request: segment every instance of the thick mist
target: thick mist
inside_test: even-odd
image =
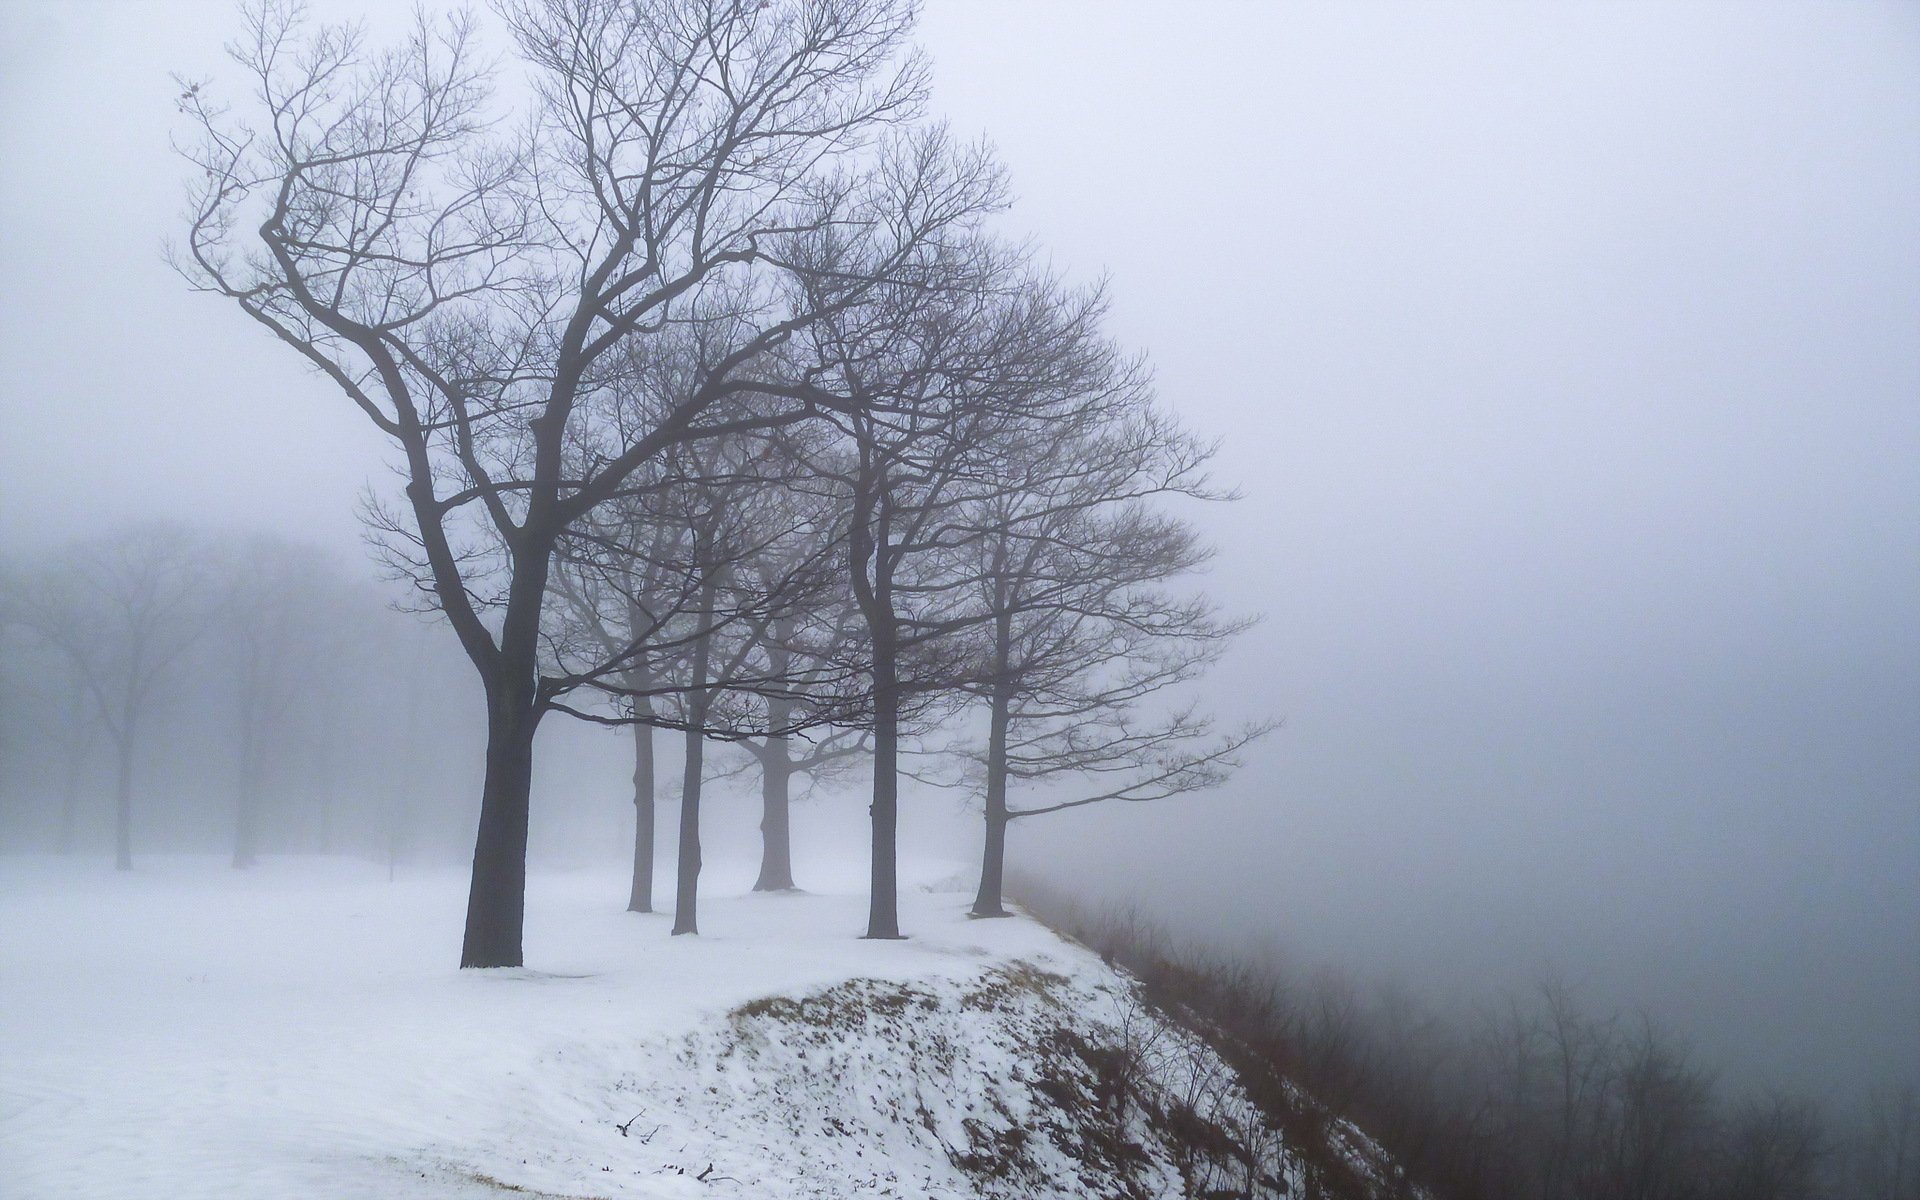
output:
[[[1467,998],[1555,973],[1606,1001],[1672,1021],[1739,1080],[1840,1089],[1920,1067],[1920,639],[1920,546],[1920,154],[1920,25],[1912,9],[1628,5],[1399,11],[1291,5],[1200,20],[1141,13],[1126,21],[1018,18],[1024,36],[988,47],[936,10],[933,31],[952,37],[942,80],[955,118],[992,129],[1022,181],[1021,213],[1059,253],[1115,273],[1126,330],[1152,348],[1168,398],[1223,442],[1220,471],[1246,498],[1208,518],[1222,548],[1211,586],[1266,621],[1212,678],[1220,702],[1284,715],[1287,725],[1219,797],[1026,832],[1035,868],[1079,870],[1088,889],[1177,913],[1183,927],[1282,945],[1292,958]]]
[[[1150,353],[1166,404],[1221,445],[1215,476],[1243,498],[1197,511],[1219,552],[1206,586],[1231,610],[1264,617],[1208,679],[1207,699],[1233,717],[1284,719],[1219,793],[1020,822],[1013,859],[1100,902],[1134,903],[1191,933],[1468,1005],[1552,973],[1605,1004],[1648,1010],[1743,1085],[1780,1083],[1839,1098],[1920,1074],[1920,223],[1920,11],[1910,5],[1470,4],[1405,10],[1346,4],[1042,6],[933,0],[924,18],[940,110],[1004,154],[1019,197],[1004,226],[1031,234],[1076,277],[1110,276],[1117,334]],[[171,73],[207,74],[233,24],[225,5],[14,3],[0,15],[0,406],[0,547],[11,560],[138,518],[167,516],[226,544],[263,530],[311,544],[395,649],[300,711],[273,835],[288,850],[318,843],[307,754],[331,737],[359,741],[331,770],[369,778],[341,836],[403,863],[470,852],[476,729],[471,674],[442,630],[384,609],[396,596],[358,545],[357,498],[393,487],[379,441],[346,404],[235,313],[187,290],[162,259],[181,207]],[[234,772],[222,669],[203,659],[182,674],[149,754],[152,848],[219,848]],[[618,735],[551,722],[543,732],[533,852],[549,863],[619,859],[628,811]],[[6,664],[8,795],[56,786],[61,682],[24,657]],[[408,654],[433,662],[419,737],[448,773],[427,773],[402,845],[377,785],[403,768]],[[978,838],[957,797],[928,792],[907,808],[904,836],[963,864]],[[43,849],[53,809],[10,802],[0,819],[7,850]],[[715,870],[751,835],[744,806],[721,800]],[[858,824],[859,802],[824,794],[795,820]],[[343,697],[345,735],[323,723],[326,695]],[[104,846],[98,811],[80,834]]]

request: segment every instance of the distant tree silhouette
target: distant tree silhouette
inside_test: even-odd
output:
[[[26,579],[17,596],[19,618],[65,656],[77,683],[90,697],[115,752],[115,859],[119,870],[132,870],[134,773],[142,728],[167,673],[206,630],[211,603],[206,552],[201,541],[180,527],[146,524],[63,546]]]
[[[334,636],[335,582],[319,550],[273,536],[255,535],[227,548],[221,563],[216,634],[222,640],[235,684],[235,713],[239,756],[232,863],[236,869],[254,866],[259,852],[260,812],[266,774],[293,705],[312,690],[321,661]]]

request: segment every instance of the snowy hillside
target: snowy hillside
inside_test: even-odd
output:
[[[963,896],[922,886],[902,896],[908,942],[858,941],[865,901],[859,894],[718,895],[702,904],[703,937],[668,938],[666,918],[619,912],[623,880],[601,873],[535,875],[531,883],[527,946],[540,970],[461,972],[452,969],[466,878],[458,871],[388,880],[362,863],[279,861],[239,874],[210,859],[153,859],[131,876],[66,861],[0,860],[0,1171],[8,1197],[363,1197],[544,1195],[570,1197],[1135,1197],[1300,1192],[1300,1167],[1248,1108],[1212,1050],[1142,1010],[1128,984],[1086,951],[1028,920],[966,921]]]

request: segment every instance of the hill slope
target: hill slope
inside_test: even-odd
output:
[[[1303,1167],[1249,1107],[1222,1061],[1202,1040],[1142,1008],[1130,983],[1084,950],[1027,919],[968,922],[962,895],[918,888],[902,898],[907,943],[860,942],[861,896],[799,894],[720,897],[703,903],[701,938],[667,938],[665,920],[616,911],[622,881],[600,873],[536,875],[530,892],[528,946],[541,971],[452,971],[465,884],[458,872],[388,881],[363,863],[279,861],[240,875],[209,859],[154,860],[130,876],[76,863],[11,858],[0,872],[0,1172],[27,1197],[284,1196],[844,1197],[1042,1197],[1302,1194]],[[1349,1154],[1368,1173],[1377,1157],[1353,1134]]]

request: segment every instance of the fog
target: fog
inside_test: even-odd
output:
[[[1920,9],[1908,4],[1045,5],[931,0],[921,33],[936,65],[934,103],[959,132],[989,136],[1007,162],[1019,200],[1005,219],[1077,278],[1110,277],[1120,339],[1150,352],[1164,402],[1221,446],[1215,476],[1244,495],[1198,513],[1219,552],[1206,586],[1231,610],[1264,618],[1207,680],[1207,698],[1229,716],[1285,720],[1219,793],[1051,816],[1016,828],[1016,862],[1226,943],[1253,944],[1462,1004],[1555,972],[1607,1004],[1648,1009],[1735,1077],[1838,1095],[1920,1074]],[[166,516],[206,530],[268,530],[323,546],[344,577],[375,587],[354,512],[362,490],[392,488],[380,440],[353,409],[226,305],[191,294],[161,259],[181,207],[171,72],[215,76],[232,15],[218,3],[12,3],[0,12],[0,343],[0,543],[11,558],[132,519]],[[625,853],[619,738],[553,721],[534,808],[536,852],[560,860]],[[975,838],[954,797],[929,795],[908,808],[906,835],[964,861]],[[461,757],[422,853],[461,854],[460,790],[477,769]],[[45,834],[42,815],[8,814],[8,850]],[[450,637],[435,628],[450,690],[469,685]],[[173,772],[205,757],[186,732],[168,740]],[[8,742],[47,719],[10,702]]]

